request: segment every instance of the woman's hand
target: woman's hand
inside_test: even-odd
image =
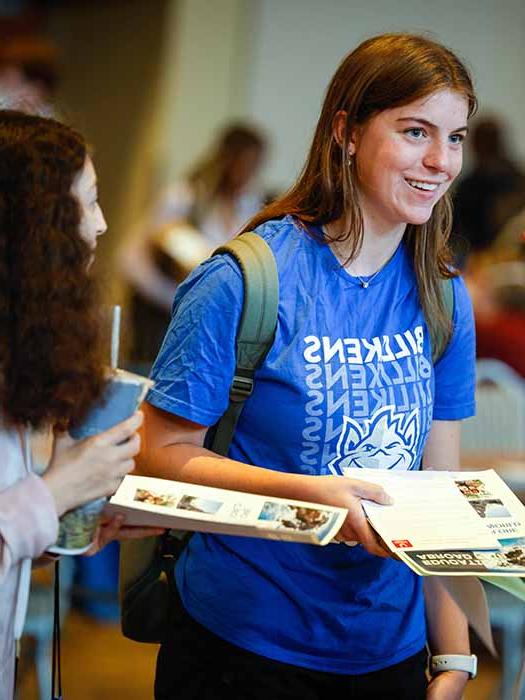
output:
[[[138,453],[140,446],[140,438],[136,431],[142,423],[142,412],[137,412],[133,416],[110,429],[96,436],[76,441],[66,433],[55,435],[51,459],[47,470],[43,476],[54,498],[59,516],[71,509],[98,498],[111,495],[116,491],[124,476],[134,469],[134,456]]]
[[[388,557],[392,554],[380,544],[378,537],[368,523],[361,504],[362,499],[370,500],[385,505],[390,505],[394,502],[381,486],[362,480],[336,476],[322,476],[318,477],[311,477],[315,490],[311,497],[312,501],[329,505],[343,507],[348,510],[348,515],[336,539],[343,542],[359,542],[369,553],[383,557]]]
[[[95,534],[92,545],[89,550],[85,553],[85,556],[91,556],[97,553],[113,540],[138,539],[148,537],[160,536],[166,530],[164,528],[133,526],[123,526],[124,518],[122,515],[117,515],[108,519],[103,517],[100,522]]]
[[[469,677],[468,673],[461,671],[445,671],[433,677],[430,682],[427,689],[427,700],[462,700],[463,696]]]

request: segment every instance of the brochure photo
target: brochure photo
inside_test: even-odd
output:
[[[333,539],[341,527],[347,515],[347,509],[246,493],[156,478],[127,475],[104,511],[112,514],[123,513],[126,524],[154,526],[175,529],[207,532],[301,542],[324,545]]]
[[[393,506],[383,506],[363,500],[363,506],[370,523],[390,549],[415,572],[421,575],[466,575],[525,576],[525,507],[494,470],[468,472],[422,471],[406,472],[366,469],[347,469],[345,475],[381,484],[394,500]]]

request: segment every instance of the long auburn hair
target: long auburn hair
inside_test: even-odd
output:
[[[285,194],[261,210],[242,230],[250,230],[264,222],[291,214],[300,221],[311,235],[316,234],[308,228],[308,224],[324,225],[345,216],[348,225],[341,235],[335,238],[327,236],[325,242],[349,241],[349,262],[359,254],[363,240],[363,219],[358,200],[356,157],[347,165],[347,154],[352,131],[356,125],[361,125],[381,111],[404,105],[442,89],[452,89],[467,98],[469,117],[476,111],[477,102],[471,77],[467,68],[450,49],[424,36],[403,33],[379,35],[366,40],[344,58],[328,87],[310,150],[298,180]],[[432,337],[448,338],[451,329],[441,292],[441,279],[457,275],[451,268],[451,256],[447,243],[452,225],[452,205],[448,193],[435,204],[430,219],[423,225],[408,224],[404,238],[413,258],[420,300]],[[333,132],[334,117],[340,110],[347,113],[346,127],[343,142],[338,145]]]
[[[86,157],[86,143],[78,133],[54,120],[14,111],[0,111],[0,337],[0,417],[8,423],[27,424],[38,427],[48,424],[74,425],[82,419],[91,405],[101,394],[105,383],[101,349],[101,334],[94,283],[88,273],[91,251],[79,234],[80,212],[78,200],[70,193],[74,178],[82,170]]]

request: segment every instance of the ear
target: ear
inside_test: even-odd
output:
[[[341,110],[336,113],[333,122],[333,134],[336,141],[341,148],[344,144],[347,125],[347,111]],[[355,151],[354,130],[352,131],[348,145],[348,155],[350,156],[354,155]]]

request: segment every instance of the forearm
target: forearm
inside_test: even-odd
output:
[[[458,470],[460,467],[460,429],[461,425],[460,421],[433,421],[431,429],[425,447],[423,455],[423,469],[440,470]]]
[[[467,618],[441,582],[438,577],[426,577],[424,581],[424,586],[429,646],[432,654],[470,654],[470,648]]]
[[[429,577],[424,580],[424,586],[428,627],[429,645],[433,654],[469,654],[469,647],[468,624],[465,615],[437,577]],[[459,469],[459,463],[460,423],[456,421],[434,421],[424,450],[423,463],[423,469]]]
[[[207,428],[183,418],[157,408],[145,401],[142,407],[145,418],[141,434],[141,453],[136,460],[137,470],[140,474],[229,489],[244,492],[304,501],[347,508],[347,516],[338,535],[344,541],[359,541],[372,554],[384,556],[385,552],[379,545],[366,520],[360,502],[362,498],[385,504],[389,503],[390,499],[381,487],[361,480],[325,475],[315,476],[292,473],[245,464],[216,454],[203,447]]]
[[[301,500],[313,500],[317,498],[313,477],[290,473],[281,472],[270,469],[244,464],[228,458],[219,456],[203,447],[187,443],[145,448],[137,460],[137,472],[141,474],[234,490]]]

